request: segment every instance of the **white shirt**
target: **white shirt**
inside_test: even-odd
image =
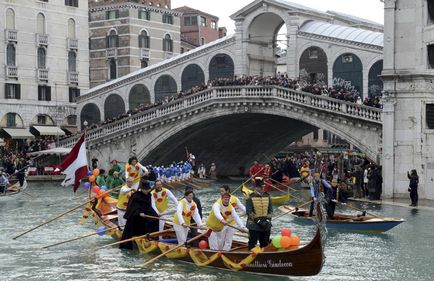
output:
[[[224,219],[221,214],[222,213],[226,212],[229,206],[224,206],[223,204],[221,208],[221,205],[218,203],[214,203],[212,209],[216,217],[219,221],[223,221]],[[243,227],[243,224],[236,211],[235,208],[232,208],[231,213],[232,218],[234,219],[238,226]]]
[[[185,201],[187,210],[190,210],[192,203],[194,203],[193,199],[191,203],[190,203],[184,198],[178,202],[177,211],[178,220],[181,226],[185,222],[182,215],[183,209],[183,205],[182,201]],[[195,221],[198,227],[202,226],[202,222],[199,214],[197,206],[196,207],[193,213],[192,217]]]
[[[241,202],[237,196],[236,200],[237,198],[237,208],[239,208],[242,212],[246,213],[246,208]]]
[[[166,189],[166,194],[168,197],[174,204],[176,206],[178,205],[178,201],[171,191],[168,189]],[[151,205],[154,210],[156,210],[157,214],[161,214],[156,207],[154,195],[153,197],[152,195],[151,200]],[[160,191],[155,190],[157,193],[158,197],[161,197],[162,190]]]

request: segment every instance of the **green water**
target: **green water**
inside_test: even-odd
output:
[[[23,194],[0,199],[0,280],[202,280],[289,280],[286,278],[272,278],[243,273],[236,273],[210,268],[199,268],[193,265],[185,264],[163,258],[156,262],[152,268],[137,269],[135,266],[145,261],[146,257],[139,255],[137,251],[128,252],[113,248],[96,251],[96,247],[112,242],[113,238],[95,236],[47,249],[41,249],[42,246],[93,232],[97,229],[91,220],[82,225],[78,224],[83,211],[77,211],[15,240],[10,239],[15,235],[82,202],[78,200],[70,200],[73,195],[69,188],[59,187],[57,183],[31,183],[27,191],[37,198],[32,198]],[[353,202],[352,205],[388,217],[404,217],[407,221],[386,234],[376,235],[372,234],[344,233],[330,230],[325,250],[326,261],[320,274],[314,277],[290,278],[290,280],[434,280],[434,253],[432,244],[434,240],[434,212],[393,206],[388,206]],[[293,223],[289,216],[285,216],[273,222],[275,234],[283,227],[290,227],[293,232],[301,237],[302,242],[307,242],[314,236],[314,227],[302,226]],[[201,199],[204,209],[204,214],[208,213],[217,196],[218,182],[207,189],[197,191],[197,196]],[[304,190],[297,194],[302,197],[308,196]],[[240,183],[230,182],[233,187]]]

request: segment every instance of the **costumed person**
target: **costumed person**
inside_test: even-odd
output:
[[[200,199],[198,198],[194,192],[193,188],[191,185],[187,185],[185,188],[185,192],[187,192],[189,190],[193,191],[193,201],[196,203],[199,215],[201,220],[202,220],[203,216],[202,211],[202,207]],[[197,230],[198,229],[193,228],[191,230],[190,228],[190,233],[191,237],[194,237],[198,235],[199,234]],[[194,246],[198,246],[199,241],[195,241],[191,244]],[[191,220],[191,224],[195,224],[195,220],[193,217]]]
[[[132,195],[129,201],[124,217],[127,221],[125,226],[121,240],[125,240],[131,238],[135,236],[140,236],[149,233],[158,232],[158,220],[147,218],[146,219],[145,215],[152,216],[158,216],[156,211],[152,207],[150,189],[151,188],[149,182],[145,181],[141,181],[139,189]],[[133,241],[124,243],[120,244],[120,248],[127,249],[133,249]]]
[[[9,181],[8,179],[3,171],[0,171],[0,193],[6,193],[8,185],[9,185]]]
[[[308,161],[304,161],[301,168],[300,169],[300,175],[306,182],[309,176],[310,176],[310,172],[309,163]]]
[[[230,193],[230,187],[227,185],[222,185],[220,188],[220,193],[221,197],[223,194],[230,194],[230,201],[230,203],[233,207],[237,209],[238,208],[244,213],[246,213],[246,208],[236,196],[232,195]],[[219,197],[218,202],[222,200]]]
[[[263,177],[263,167],[256,159],[253,164],[249,169],[249,174],[250,178],[257,177]],[[253,184],[255,184],[255,181],[253,181]]]
[[[196,169],[196,160],[195,155],[191,154],[193,153],[189,153],[187,154],[188,162],[190,162],[190,163],[192,167],[192,172],[194,175],[194,173]]]
[[[123,169],[122,165],[120,165],[116,159],[113,159],[111,162],[112,165],[112,169],[115,171],[119,172],[119,174],[123,174]]]
[[[124,217],[128,204],[129,200],[131,196],[133,182],[133,178],[127,178],[126,184],[120,189],[118,197],[117,205],[116,205],[118,217],[118,224],[121,228],[125,226],[127,221]]]
[[[140,164],[138,161],[137,157],[133,157],[129,158],[128,163],[126,163],[125,168],[125,178],[127,178],[132,177],[134,180],[133,189],[137,190],[137,187],[138,189],[141,178],[141,176],[146,175],[148,172],[147,168]]]
[[[217,168],[215,163],[212,163],[210,167],[210,168],[209,172],[210,176],[211,179],[216,180],[217,178]]]
[[[104,169],[99,169],[99,174],[96,178],[96,182],[99,187],[106,186],[105,171]]]
[[[271,173],[271,168],[269,164],[265,164],[265,166],[263,172],[263,180],[265,185],[264,187],[264,191],[268,193],[269,193],[271,189],[272,183],[270,179]]]
[[[410,192],[411,204],[408,206],[411,206],[416,207],[418,203],[418,192],[417,187],[418,189],[419,178],[416,170],[414,168],[409,174],[407,171],[407,175],[410,181],[408,191]]]
[[[206,169],[204,165],[205,164],[200,164],[200,166],[198,170],[198,174],[199,178],[204,179],[206,176]]]
[[[185,197],[179,201],[176,212],[175,212],[173,220],[173,227],[176,233],[177,240],[179,245],[184,244],[187,240],[187,238],[189,227],[192,223],[191,219],[193,218],[197,226],[202,229],[206,230],[206,228],[203,228],[202,225],[201,217],[200,217],[197,204],[193,201],[194,194],[192,189],[188,189],[185,193]]]
[[[231,195],[225,192],[217,202],[213,204],[212,209],[206,221],[207,227],[213,231],[208,239],[210,250],[228,251],[231,249],[235,228],[228,226],[236,223],[240,228],[244,228],[242,223],[234,207],[230,203]],[[249,231],[245,230],[246,234]]]
[[[313,178],[310,182],[310,189],[311,197],[312,201],[310,205],[309,216],[312,217],[314,208],[315,201],[317,201],[319,196],[320,192],[325,192],[325,189],[331,190],[331,185],[325,180],[320,178],[320,173],[317,172],[313,174]]]
[[[124,181],[123,180],[120,176],[120,174],[118,171],[114,171],[110,181],[107,181],[107,185],[108,189],[114,189],[124,185]],[[110,195],[115,198],[118,198],[118,193],[116,192],[110,192]]]
[[[263,183],[261,179],[255,179],[255,190],[251,193],[246,201],[246,213],[248,217],[247,222],[247,229],[249,230],[249,234],[248,249],[250,250],[254,248],[259,240],[260,246],[261,248],[266,247],[269,243],[271,228],[272,224],[271,223],[272,214],[273,210],[270,195],[267,193],[263,192]]]
[[[152,201],[153,207],[157,210],[157,214],[163,219],[167,219],[168,218],[168,214],[167,212],[168,208],[169,200],[173,202],[174,206],[178,207],[178,201],[171,191],[168,189],[164,188],[162,183],[160,180],[156,180],[155,183],[155,189],[151,192],[152,196]],[[159,224],[159,230],[161,231],[164,229],[165,221],[160,219]]]
[[[22,187],[24,186],[26,170],[26,164],[23,158],[22,160],[18,160],[18,161],[15,167],[15,171],[16,177],[19,181],[20,187]]]

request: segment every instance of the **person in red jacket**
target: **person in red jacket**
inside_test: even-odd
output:
[[[262,164],[259,164],[259,163],[256,159],[253,164],[250,168],[249,171],[249,175],[251,178],[254,177],[263,177],[263,170],[264,168]],[[254,181],[253,182],[254,184]]]

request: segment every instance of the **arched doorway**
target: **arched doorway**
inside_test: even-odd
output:
[[[327,56],[323,49],[315,46],[313,46],[306,49],[302,54],[300,58],[299,65],[299,79],[307,81],[311,83],[317,83],[323,85],[328,85],[328,75]]]
[[[155,84],[154,91],[155,96],[155,100],[156,102],[161,101],[165,99],[165,97],[171,96],[175,96],[177,93],[177,85],[175,80],[169,75],[163,75],[158,78],[158,79]]]
[[[375,97],[377,96],[381,96],[381,92],[383,91],[383,82],[380,76],[383,69],[383,60],[379,60],[370,68],[368,76],[368,94],[369,98]]]
[[[130,110],[134,110],[143,104],[143,105],[150,104],[151,102],[150,93],[148,89],[145,85],[141,84],[135,84],[130,91],[129,96],[129,108]]]
[[[249,75],[275,75],[277,67],[275,54],[278,50],[277,37],[286,38],[286,34],[278,34],[285,22],[279,15],[270,12],[266,12],[257,16],[249,25],[247,39],[247,55],[249,63]]]
[[[234,63],[231,57],[225,54],[216,54],[212,59],[209,65],[209,80],[213,80],[221,78],[227,78],[232,79],[234,76]]]
[[[86,121],[87,122],[87,126],[98,125],[101,121],[101,115],[98,106],[93,103],[87,103],[82,109],[80,114],[81,124],[81,129],[84,129],[85,127],[83,123]]]
[[[104,115],[106,120],[109,119],[116,118],[125,113],[125,104],[122,98],[117,94],[110,94],[105,101],[104,106]]]
[[[188,90],[195,86],[203,85],[205,80],[204,73],[200,66],[196,64],[190,64],[183,70],[182,77],[182,89],[183,91]]]
[[[334,63],[333,70],[333,86],[339,90],[341,89],[361,95],[363,94],[363,68],[362,63],[359,57],[354,54],[350,53],[345,53],[337,58]]]

